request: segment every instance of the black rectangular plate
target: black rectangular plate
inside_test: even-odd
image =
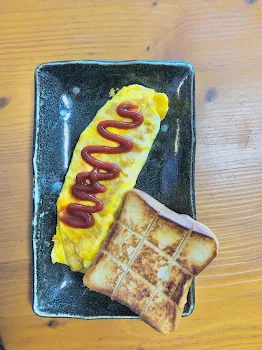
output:
[[[188,214],[195,219],[194,181],[195,132],[194,109],[194,70],[189,63],[178,63],[139,61],[112,62],[96,61],[69,61],[42,64],[35,70],[35,127],[33,168],[34,172],[33,217],[33,246],[34,264],[33,309],[39,316],[56,317],[72,317],[88,319],[99,318],[136,318],[137,316],[126,307],[101,294],[89,291],[82,283],[82,274],[71,272],[67,266],[60,264],[53,265],[50,258],[52,247],[52,237],[55,233],[56,223],[56,202],[75,146],[80,134],[91,121],[99,109],[109,98],[110,88],[122,88],[123,86],[137,83],[167,94],[170,102],[170,110],[161,125],[161,129],[152,148],[147,161],[139,176],[136,187],[146,192],[176,212]],[[191,285],[183,316],[189,315],[194,309],[194,284]]]

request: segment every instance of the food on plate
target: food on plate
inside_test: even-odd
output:
[[[75,148],[69,169],[66,175],[63,187],[57,202],[57,224],[56,233],[53,238],[54,246],[51,254],[53,263],[59,262],[70,266],[73,271],[85,272],[90,266],[97,254],[103,241],[107,235],[123,200],[125,193],[133,188],[159,130],[161,121],[166,115],[168,108],[168,99],[166,95],[139,85],[130,85],[121,89],[117,94],[102,107],[88,127],[83,131]]]
[[[216,256],[218,248],[218,240],[209,228],[186,215],[182,215],[175,213],[153,198],[139,190],[131,190],[125,196],[117,217],[98,255],[93,264],[84,276],[84,284],[90,289],[102,293],[127,306],[137,314],[146,322],[161,333],[166,334],[176,328],[181,318],[187,298],[188,291],[194,276],[198,275]]]
[[[133,189],[139,174],[147,158],[160,127],[160,122],[164,119],[168,109],[168,99],[166,95],[139,85],[130,85],[117,92],[111,88],[110,94],[111,98],[98,112],[94,119],[81,135],[77,143],[57,204],[57,224],[52,253],[52,263],[59,262],[70,266],[71,270],[85,273],[83,281],[88,288],[106,295],[130,308],[146,322],[161,333],[166,334],[177,327],[182,315],[192,280],[198,274],[215,258],[218,248],[218,242],[214,234],[207,227],[188,216],[175,213],[156,200],[140,190]]]

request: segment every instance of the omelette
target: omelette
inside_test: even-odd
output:
[[[125,194],[135,186],[138,175],[146,161],[151,148],[160,128],[160,122],[164,119],[168,109],[168,97],[163,93],[156,92],[152,89],[139,85],[131,85],[124,87],[98,111],[93,120],[82,133],[76,145],[72,158],[57,204],[57,222],[56,233],[53,238],[54,245],[51,254],[52,262],[66,264],[74,271],[86,272],[92,263],[109,231],[123,200]],[[96,186],[91,195],[89,194],[85,197],[77,196],[77,178],[81,174],[89,174],[89,180],[83,179],[80,186],[91,187],[94,176],[106,179],[96,182]],[[107,178],[107,168],[94,169],[93,163],[106,164],[108,168],[118,171],[115,177]],[[126,145],[132,143],[128,150],[123,150],[118,139],[125,140]],[[91,220],[88,225],[83,221],[85,225],[79,224],[86,215]],[[134,120],[130,121],[133,115],[140,118],[140,122],[135,125]],[[83,150],[89,150],[93,155],[84,156]],[[91,214],[84,214],[87,207],[91,209]],[[95,205],[100,205],[98,212],[92,209]],[[113,148],[121,150],[117,153],[110,153]],[[96,151],[95,145],[98,145],[97,151],[103,148],[105,152]],[[101,132],[101,124],[106,125]],[[121,123],[128,126],[118,127]],[[70,210],[74,206],[78,211]],[[121,105],[123,114],[119,113]],[[132,128],[127,123],[134,124]],[[116,135],[115,139],[111,135]],[[87,158],[92,161],[87,162]]]

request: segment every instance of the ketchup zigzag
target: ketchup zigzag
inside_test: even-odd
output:
[[[96,197],[96,193],[104,193],[108,189],[98,181],[104,181],[116,179],[120,174],[120,169],[118,165],[98,160],[91,156],[92,153],[103,154],[117,154],[130,152],[133,148],[133,142],[129,139],[120,135],[111,133],[106,129],[109,127],[120,129],[132,129],[141,125],[144,119],[141,113],[137,111],[138,107],[135,103],[129,102],[120,104],[117,108],[118,115],[124,118],[128,118],[132,120],[131,122],[124,122],[112,120],[105,120],[100,122],[97,127],[98,133],[107,140],[114,141],[120,145],[116,147],[112,147],[99,145],[92,146],[92,145],[84,147],[81,152],[81,156],[85,162],[94,168],[89,172],[79,172],[76,177],[76,182],[72,187],[72,193],[74,197],[80,200],[84,200],[93,202],[94,206],[88,206],[76,203],[72,203],[67,206],[64,213],[64,217],[59,217],[61,221],[70,226],[76,228],[87,228],[91,227],[96,223],[92,214],[101,211],[104,207],[104,203]]]

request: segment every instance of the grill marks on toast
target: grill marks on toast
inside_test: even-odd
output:
[[[190,275],[192,279],[193,277],[189,271],[181,266],[176,260],[177,258],[183,250],[193,230],[193,224],[192,227],[185,236],[180,243],[177,249],[172,258],[169,262],[169,264],[165,273],[161,279],[160,279],[155,287],[153,292],[148,302],[145,306],[141,314],[141,318],[146,313],[151,303],[157,292],[163,293],[161,292],[160,286],[162,285],[163,281],[167,275],[171,273],[171,269],[174,264],[181,270],[189,275]],[[170,301],[174,301],[171,298]]]
[[[171,303],[173,301],[171,298],[161,291],[160,287],[164,280],[167,275],[171,273],[171,268],[175,265],[185,274],[186,274],[193,278],[192,274],[185,268],[179,264],[176,260],[185,246],[193,230],[193,225],[181,241],[177,249],[172,257],[151,242],[146,239],[148,235],[158,218],[161,211],[158,211],[153,218],[152,222],[148,226],[144,234],[140,234],[134,231],[128,227],[123,223],[121,221],[117,221],[116,223],[128,230],[135,236],[141,240],[137,246],[135,252],[132,256],[127,264],[123,263],[121,260],[116,258],[109,252],[105,250],[101,250],[115,262],[121,265],[124,269],[124,271],[120,277],[112,293],[111,298],[113,299],[119,288],[120,288],[127,273],[130,272],[138,279],[146,284],[150,284],[153,289],[153,291],[141,314],[141,318],[145,314],[157,292],[163,294],[164,299],[169,299]],[[142,276],[132,268],[132,264],[133,264],[138,255],[141,251],[144,244],[153,249],[159,255],[167,259],[168,265],[166,271],[160,280],[158,280],[156,284],[151,283],[149,280]],[[121,241],[120,246],[125,242]]]
[[[140,251],[146,240],[146,237],[152,226],[156,220],[158,213],[156,213],[152,221],[148,226],[144,234],[145,235],[138,235],[142,237],[140,242],[137,247],[135,252],[128,263],[126,268],[119,280],[114,289],[111,298],[113,299],[117,291],[120,286],[133,263]]]
[[[132,269],[132,264],[130,261],[130,265],[123,262],[119,259],[106,250],[102,249],[101,252],[109,257],[114,262],[119,265],[125,270],[123,273],[124,275],[124,272],[130,272],[136,276],[136,277],[142,281],[147,284],[151,284],[152,288],[156,288],[159,291],[159,285],[157,286],[151,283],[145,278],[137,273]],[[189,271],[178,263],[177,261],[164,254],[163,253],[159,248],[155,246],[151,243],[146,240],[143,242],[146,243],[150,246],[155,249],[155,251],[163,255],[168,259],[170,259],[168,267],[166,272],[163,276],[159,282],[163,281],[167,273],[171,270],[173,266],[175,266],[181,270],[186,274],[187,274],[192,277],[193,277]],[[122,282],[124,278],[125,277],[121,275],[120,277]],[[119,280],[118,284],[118,288],[120,285]],[[168,295],[164,297],[168,298]],[[179,254],[182,251],[180,250]]]
[[[168,255],[165,251],[161,250],[158,246],[155,245],[151,242],[146,239],[145,238],[144,243],[161,255],[166,259],[169,261],[171,260],[170,255]],[[124,224],[120,222],[117,223],[129,230],[132,234],[138,238],[143,239],[144,236],[130,229]],[[174,261],[173,259],[172,264],[175,265],[180,268],[183,272],[187,273],[191,273],[189,271],[178,262],[175,259]],[[179,254],[181,251],[180,249]],[[150,229],[148,232],[149,233]],[[121,262],[120,259],[119,261]],[[191,231],[192,233],[192,230]],[[131,266],[130,267],[131,269]]]

